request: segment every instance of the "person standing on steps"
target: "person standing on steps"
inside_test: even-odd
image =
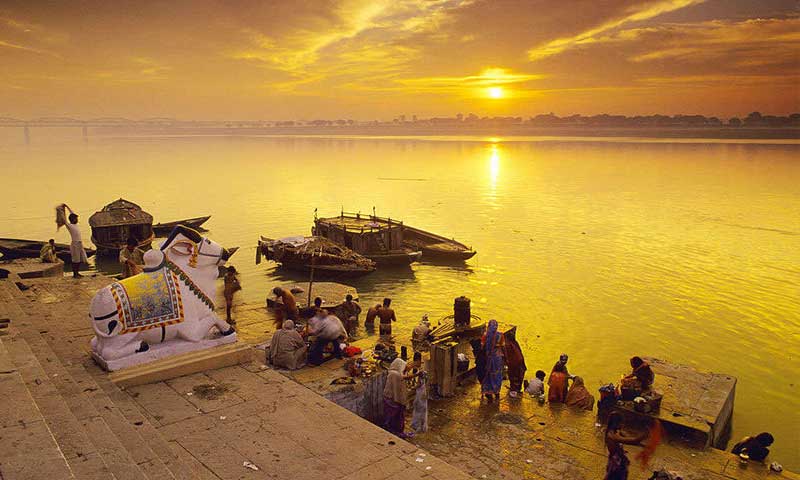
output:
[[[489,321],[487,329],[482,339],[481,347],[485,354],[486,362],[486,370],[481,385],[481,394],[486,397],[487,401],[491,404],[495,396],[499,402],[500,396],[500,391],[503,378],[504,358],[504,335],[498,331],[499,326],[497,321],[493,319]]]
[[[70,235],[71,239],[70,249],[73,278],[79,278],[83,276],[79,273],[79,269],[82,263],[88,263],[88,259],[85,250],[83,246],[81,233],[78,224],[78,217],[69,206],[63,203],[62,207],[69,211],[68,221],[65,225]]]

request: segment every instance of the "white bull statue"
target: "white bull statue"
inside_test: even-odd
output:
[[[93,351],[105,361],[116,360],[146,351],[153,345],[178,339],[190,342],[199,342],[207,338],[212,327],[216,327],[223,336],[234,334],[234,329],[214,314],[215,281],[218,276],[218,267],[225,263],[230,255],[226,249],[189,228],[178,225],[160,247],[146,252],[144,272],[112,284],[98,291],[90,305],[90,319],[96,334],[91,343]]]

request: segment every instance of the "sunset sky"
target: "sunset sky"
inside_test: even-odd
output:
[[[1,0],[0,9],[0,115],[22,118],[53,116],[142,118],[160,116],[188,119],[307,119],[320,118],[389,119],[400,114],[420,116],[466,114],[527,116],[550,111],[562,116],[575,113],[744,115],[754,110],[777,115],[800,111],[800,3],[792,0],[567,0],[313,0],[71,1]]]

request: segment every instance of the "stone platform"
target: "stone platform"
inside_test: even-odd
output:
[[[22,292],[13,281],[0,280],[0,318],[10,318],[10,333],[0,338],[0,452],[0,478],[17,480],[104,479],[157,480],[300,479],[465,479],[469,476],[434,456],[386,432],[285,377],[256,363],[247,363],[122,389],[89,357],[89,341],[93,335],[87,316],[87,307],[96,290],[110,283],[113,279],[87,277],[82,279],[60,278],[24,281],[28,289]]]
[[[196,342],[191,342],[177,339],[167,343],[154,344],[145,352],[117,359],[106,359],[95,352],[91,352],[92,357],[106,371],[128,370],[137,366],[153,366],[154,362],[173,361],[180,356],[179,360],[185,360],[188,354],[191,359],[191,354],[212,350],[222,346],[236,343],[236,333],[226,336],[216,336]]]
[[[26,259],[16,259],[9,261],[4,261],[0,262],[0,273],[12,279],[24,279],[48,277],[59,277],[63,275],[65,265],[61,262],[53,263],[44,263],[38,259]]]
[[[596,412],[577,411],[561,405],[541,405],[529,397],[515,398],[505,396],[508,384],[504,382],[504,396],[498,405],[481,401],[480,386],[471,378],[464,380],[453,398],[429,400],[429,432],[414,436],[412,443],[443,458],[476,478],[566,480],[579,479],[594,480],[603,478],[607,455],[604,444],[602,425],[597,424]],[[666,420],[710,438],[715,427],[706,423],[729,417],[732,410],[735,379],[729,376],[700,372],[687,367],[651,358],[656,374],[656,388],[665,391],[661,414]],[[658,468],[680,472],[685,480],[704,480],[782,478],[800,480],[800,476],[786,471],[779,475],[770,472],[766,465],[754,462],[741,467],[738,457],[724,451],[706,447],[705,438],[698,444],[694,435],[679,434],[669,436],[657,450],[649,468],[643,469],[637,464],[631,465],[630,480],[645,480]],[[359,379],[355,385],[332,385],[331,381],[346,374],[341,360],[330,360],[319,367],[280,372],[325,397],[359,414],[375,396],[373,381]],[[354,343],[364,349],[374,346],[378,336],[365,336],[361,327],[362,338]],[[395,339],[398,351],[400,345],[410,345],[410,339],[401,335]],[[641,447],[626,447],[632,462]]]
[[[723,449],[726,445],[733,413],[735,394],[736,378],[730,375],[699,371],[689,366],[675,364],[651,357],[644,357],[655,373],[654,389],[663,395],[661,406],[657,413],[652,415],[660,420],[667,430],[674,435],[680,435],[693,444],[698,444],[700,448],[712,446]]]

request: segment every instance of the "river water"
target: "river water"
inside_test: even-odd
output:
[[[794,470],[800,469],[800,402],[797,395],[800,363],[800,143],[789,141],[740,141],[643,139],[427,137],[379,138],[295,137],[91,137],[85,143],[78,132],[32,130],[30,146],[25,144],[19,130],[0,131],[0,161],[4,194],[0,209],[0,237],[47,238],[54,236],[53,205],[65,201],[81,214],[85,240],[89,238],[88,216],[119,196],[134,201],[161,221],[211,214],[209,237],[227,246],[242,246],[231,262],[240,270],[244,301],[261,303],[277,277],[272,264],[254,265],[254,248],[259,235],[278,237],[310,233],[315,208],[326,217],[342,210],[372,212],[461,240],[479,252],[463,266],[415,265],[407,271],[380,271],[353,282],[365,306],[392,296],[401,329],[411,329],[425,312],[434,320],[452,312],[453,297],[467,294],[473,301],[473,314],[517,324],[530,375],[538,368],[548,370],[562,351],[570,355],[570,371],[583,376],[591,388],[618,379],[631,355],[650,355],[738,377],[733,438],[768,430],[777,437],[772,456]],[[64,230],[54,235],[58,241],[68,241]]]

